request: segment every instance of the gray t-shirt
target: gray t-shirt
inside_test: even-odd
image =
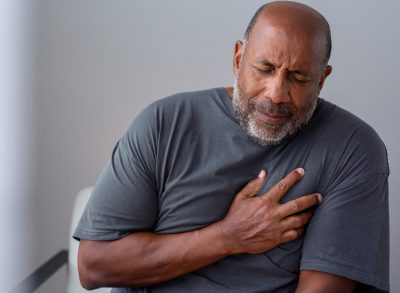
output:
[[[316,111],[308,124],[295,136],[276,146],[262,146],[252,141],[236,120],[230,98],[223,88],[208,90],[178,94],[155,102],[139,114],[115,148],[112,155],[97,183],[74,235],[76,239],[109,240],[117,239],[136,231],[153,231],[159,233],[174,233],[193,230],[209,225],[224,217],[236,193],[250,180],[256,177],[261,169],[267,170],[269,174],[263,189],[263,193],[293,169],[300,167],[305,168],[305,176],[287,194],[281,202],[286,202],[305,194],[320,192],[324,198],[323,203],[317,208],[304,237],[258,255],[240,254],[227,257],[209,266],[161,284],[144,288],[118,288],[114,292],[244,292],[294,292],[298,280],[299,270],[315,270],[339,275],[388,291],[389,236],[388,225],[388,186],[387,179],[389,172],[385,146],[371,127],[350,113],[320,98]]]

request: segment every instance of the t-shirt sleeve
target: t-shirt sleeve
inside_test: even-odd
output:
[[[332,176],[332,182],[325,192],[323,201],[317,209],[308,227],[305,235],[300,269],[321,271],[349,278],[372,288],[389,291],[389,226],[388,203],[388,170],[386,150],[383,144],[369,129],[359,129],[352,138],[342,155],[341,160]]]
[[[157,218],[157,191],[155,175],[156,147],[156,131],[154,114],[151,107],[139,114],[123,137],[118,142],[114,149],[111,159],[107,163],[93,190],[91,196],[80,220],[72,236],[77,239],[104,240],[111,240],[118,239],[133,231],[149,231],[153,229]]]

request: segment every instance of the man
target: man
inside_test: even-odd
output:
[[[175,95],[152,104],[141,113],[118,143],[96,186],[74,235],[81,240],[78,258],[81,284],[88,289],[104,286],[115,287],[114,292],[313,292],[388,291],[388,167],[385,147],[375,132],[364,122],[342,109],[318,97],[326,78],[332,70],[328,63],[331,45],[329,25],[322,15],[308,6],[293,2],[274,2],[259,8],[246,31],[244,42],[236,42],[233,69],[236,79],[234,88],[221,88]]]

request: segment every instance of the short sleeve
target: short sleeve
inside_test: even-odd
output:
[[[308,227],[305,235],[300,269],[321,271],[345,277],[366,285],[389,292],[389,223],[388,200],[388,172],[386,151],[382,143],[364,131],[359,135],[355,136],[343,155],[341,163],[333,176],[333,183],[324,195],[323,201],[317,209]]]
[[[157,218],[157,193],[154,174],[156,155],[155,139],[156,135],[155,123],[152,109],[148,108],[137,117],[123,137],[119,141],[96,184],[86,207],[73,235],[77,239],[104,240],[111,240],[118,239],[133,231],[149,231],[153,229]]]

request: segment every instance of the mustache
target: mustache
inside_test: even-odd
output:
[[[262,112],[266,112],[283,115],[288,116],[296,113],[296,110],[291,106],[287,104],[276,104],[269,100],[265,100],[261,102],[254,99],[249,102],[249,106],[251,110],[258,110]]]

